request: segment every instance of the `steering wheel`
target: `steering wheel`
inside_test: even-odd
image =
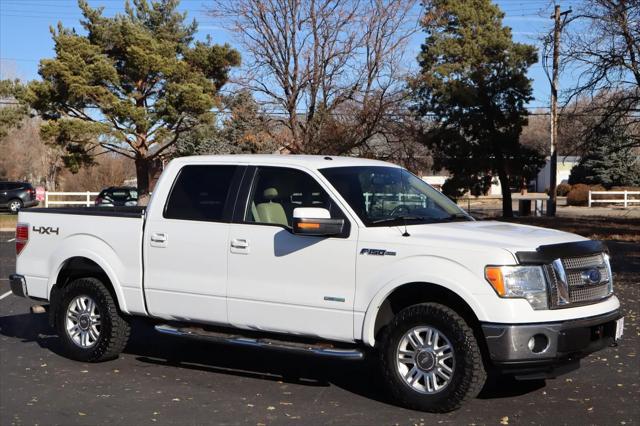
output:
[[[391,217],[393,217],[410,213],[410,210],[408,206],[404,204],[400,204],[393,208],[389,215]]]

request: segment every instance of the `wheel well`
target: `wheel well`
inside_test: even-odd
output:
[[[374,328],[374,335],[377,337],[382,329],[389,324],[394,316],[403,309],[409,306],[422,303],[433,302],[439,303],[452,309],[462,316],[469,326],[476,331],[481,331],[479,320],[469,305],[458,295],[452,291],[442,286],[436,284],[420,282],[415,282],[402,285],[397,288],[385,299],[380,308],[376,317]]]
[[[72,257],[65,261],[59,273],[55,284],[61,288],[71,281],[78,278],[87,277],[91,277],[100,278],[106,286],[111,286],[111,283],[103,269],[96,263],[92,260],[84,257]]]
[[[90,277],[96,278],[100,280],[110,292],[117,306],[119,306],[117,296],[110,280],[104,270],[96,263],[92,260],[84,257],[72,257],[65,261],[57,277],[56,282],[51,291],[50,301],[53,306],[57,301],[57,297],[60,293],[60,290],[72,281],[79,278]]]

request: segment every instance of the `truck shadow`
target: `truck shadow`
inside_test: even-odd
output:
[[[386,403],[391,401],[375,371],[376,365],[372,355],[363,361],[348,361],[320,358],[308,355],[302,355],[273,350],[264,350],[219,344],[159,334],[146,321],[134,320],[131,339],[123,353],[134,356],[136,361],[161,367],[186,369],[217,374],[223,374],[309,386],[327,387],[333,385],[364,397]],[[35,342],[42,348],[64,357],[63,349],[54,330],[48,326],[47,314],[19,314],[0,317],[0,335],[19,339],[24,343]],[[507,398],[525,394],[546,386],[544,381],[518,381],[502,378],[485,387],[478,398],[485,399]]]

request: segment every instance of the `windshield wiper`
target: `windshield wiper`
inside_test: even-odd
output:
[[[422,220],[427,220],[429,219],[423,216],[409,215],[396,215],[398,216],[389,217],[372,221],[371,224],[377,224],[391,222],[401,221]]]
[[[469,215],[465,213],[454,213],[445,218],[442,220],[449,221],[453,221],[461,219],[466,220],[467,220],[471,219]]]

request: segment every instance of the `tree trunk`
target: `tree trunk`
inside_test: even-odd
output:
[[[509,218],[513,217],[512,198],[509,183],[509,179],[503,166],[498,170],[498,175],[501,186],[502,197],[503,211],[503,217]]]
[[[150,159],[142,157],[137,157],[135,160],[136,173],[138,194],[139,197],[149,194],[149,181]]]

